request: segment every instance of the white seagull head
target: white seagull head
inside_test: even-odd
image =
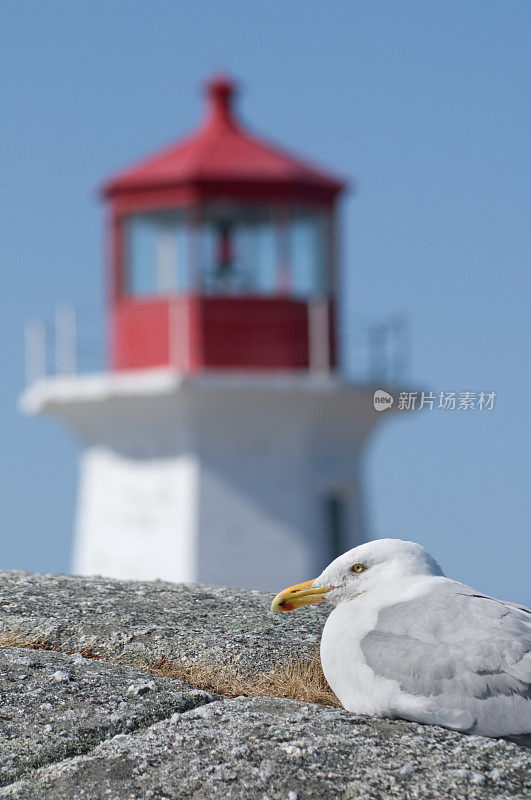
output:
[[[316,579],[289,587],[278,594],[274,599],[271,607],[271,611],[290,611],[305,605],[326,600],[336,605],[367,593],[380,595],[394,590],[409,579],[416,576],[431,575],[442,576],[442,571],[437,563],[422,546],[414,542],[397,539],[382,539],[365,543],[343,554],[330,563]]]

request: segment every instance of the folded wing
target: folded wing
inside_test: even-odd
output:
[[[380,611],[376,627],[361,642],[362,653],[367,663],[376,674],[396,681],[405,696],[425,699],[426,721],[493,736],[531,733],[531,613],[527,609],[480,595],[458,583],[449,581],[427,596],[394,605]],[[404,708],[399,708],[396,713],[404,715]]]

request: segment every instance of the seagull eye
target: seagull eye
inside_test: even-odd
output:
[[[351,565],[350,571],[354,573],[358,574],[364,571],[366,568],[363,564],[359,563],[357,563],[352,566]]]

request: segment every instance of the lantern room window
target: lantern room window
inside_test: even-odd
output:
[[[127,287],[129,293],[133,295],[159,295],[188,289],[190,284],[186,254],[186,237],[184,212],[180,210],[165,211],[135,214],[126,219],[126,237]]]
[[[327,292],[329,283],[328,274],[329,243],[328,222],[327,216],[324,212],[305,209],[298,209],[292,214],[290,244],[291,254],[290,262],[291,268],[292,290],[293,294],[304,297]]]
[[[126,293],[133,296],[146,297],[192,291],[223,295],[289,295],[303,299],[329,291],[330,224],[327,212],[318,208],[305,207],[293,208],[254,204],[244,205],[224,203],[213,203],[200,209],[198,226],[191,227],[185,208],[135,213],[125,218],[124,229],[126,275],[124,285]],[[188,246],[192,236],[193,246]]]
[[[277,270],[277,234],[273,211],[271,207],[226,207],[213,205],[206,208],[203,217],[202,242],[203,260],[203,284],[205,289],[213,293],[270,294],[275,293]]]

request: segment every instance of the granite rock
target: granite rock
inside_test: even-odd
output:
[[[360,716],[327,707],[266,698],[217,701],[174,716],[136,733],[118,735],[100,744],[90,752],[40,769],[0,791],[0,796],[14,800],[56,800],[156,798],[198,800],[310,800],[326,798],[385,800],[392,798],[469,798],[475,800],[522,798],[531,793],[530,752],[508,742],[465,736],[440,728]]]
[[[167,655],[174,658],[222,663],[235,662],[245,670],[263,671],[288,658],[290,653],[311,656],[318,645],[323,625],[329,610],[313,605],[301,616],[273,614],[268,610],[273,596],[255,591],[208,587],[203,585],[123,581],[99,578],[40,575],[17,572],[0,572],[0,637],[9,634],[19,635],[24,639],[40,639],[57,644],[61,650],[70,651],[90,647],[106,658],[127,657],[143,660]]]
[[[0,785],[11,782],[21,775],[44,764],[62,760],[77,754],[87,752],[101,741],[117,734],[151,726],[158,721],[211,701],[215,697],[181,682],[147,674],[137,669],[84,658],[78,653],[69,656],[61,653],[14,648],[1,648],[0,653]]]
[[[106,579],[0,573],[0,679],[0,797],[24,800],[142,800],[149,798],[176,800],[306,800],[326,798],[385,800],[392,798],[507,800],[531,795],[531,751],[509,742],[463,735],[440,728],[353,714],[330,707],[272,698],[223,699],[172,679],[155,676],[126,664],[167,656],[210,663],[237,663],[245,670],[259,672],[287,659],[290,654],[312,656],[329,609],[314,606],[294,615],[270,615],[270,594],[199,586],[115,581]],[[17,640],[32,641],[37,650],[7,646]]]

